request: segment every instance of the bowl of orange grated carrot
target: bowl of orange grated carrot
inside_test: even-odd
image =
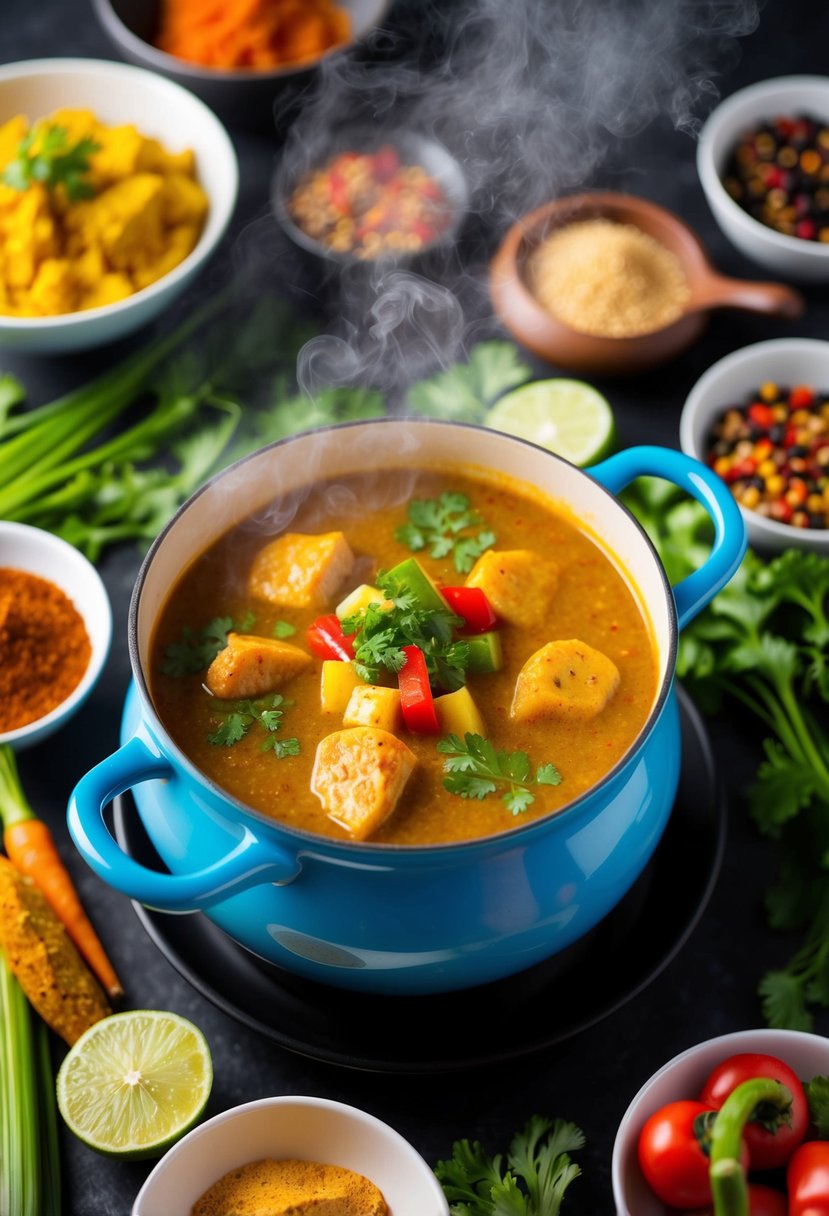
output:
[[[270,116],[272,104],[289,82],[307,83],[307,74],[322,61],[347,50],[363,40],[384,18],[391,0],[154,0],[93,0],[94,8],[106,32],[128,60],[161,73],[188,87],[228,120],[243,124],[258,123]]]

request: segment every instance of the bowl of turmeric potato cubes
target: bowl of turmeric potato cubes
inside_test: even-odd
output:
[[[140,68],[102,61],[59,59],[22,62],[0,68],[0,347],[47,355],[84,349],[118,339],[157,317],[199,272],[222,237],[232,213],[238,186],[238,169],[232,142],[214,113],[183,88]]]

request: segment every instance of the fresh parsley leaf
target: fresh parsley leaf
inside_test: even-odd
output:
[[[414,412],[428,416],[466,422],[480,422],[488,406],[506,391],[527,381],[531,375],[531,368],[522,362],[517,348],[509,342],[494,340],[477,344],[470,352],[467,363],[459,363],[415,384],[408,392],[407,404]]]
[[[273,636],[278,639],[285,639],[294,635],[297,631],[297,627],[284,620],[278,620],[273,627]]]
[[[530,786],[561,784],[561,775],[555,766],[549,763],[541,766],[533,777],[530,757],[523,751],[508,752],[497,750],[491,742],[478,734],[466,733],[463,740],[452,734],[438,741],[436,750],[444,757],[444,786],[449,792],[464,798],[482,799],[500,790],[502,801],[513,816],[525,812],[535,799]]]
[[[563,1120],[551,1121],[536,1115],[529,1120],[524,1129],[513,1137],[505,1161],[501,1153],[491,1158],[479,1141],[460,1140],[453,1144],[451,1159],[437,1162],[435,1173],[450,1204],[450,1216],[558,1216],[566,1190],[581,1173],[580,1167],[571,1159],[570,1154],[584,1147],[584,1138],[579,1128]]]
[[[806,1008],[805,993],[803,985],[797,976],[783,970],[770,970],[765,974],[758,988],[758,994],[761,999],[763,1015],[770,1027],[809,1031],[813,1028],[813,1018]]]
[[[15,159],[7,165],[2,174],[3,183],[18,191],[24,191],[37,182],[52,190],[62,184],[70,201],[76,201],[94,195],[94,186],[85,178],[90,169],[90,157],[102,146],[90,138],[82,138],[70,147],[66,129],[58,125],[37,124],[19,141]]]
[[[215,618],[200,630],[195,631],[189,627],[184,627],[180,641],[172,643],[165,647],[161,670],[164,674],[175,677],[202,672],[208,668],[218,653],[227,646],[227,635],[234,627],[232,617],[227,616]]]
[[[244,738],[253,725],[257,725],[267,734],[260,750],[272,750],[278,758],[299,754],[300,748],[299,740],[294,738],[281,740],[276,738],[276,732],[280,729],[285,707],[291,704],[280,693],[265,698],[241,700],[227,704],[216,704],[214,712],[227,715],[217,731],[207,736],[208,743],[230,747]]]
[[[810,1121],[814,1126],[819,1139],[829,1139],[829,1077],[823,1076],[817,1076],[804,1083],[804,1088],[807,1098],[810,1115]]]
[[[455,638],[455,631],[462,623],[462,619],[447,610],[419,608],[409,590],[388,574],[380,573],[376,583],[388,601],[384,605],[372,604],[342,622],[343,632],[353,639],[355,672],[367,683],[376,683],[384,671],[397,674],[406,663],[402,647],[415,644],[423,652],[430,681],[435,689],[454,691],[465,683],[464,671],[469,659],[469,645]]]
[[[477,557],[496,542],[495,532],[484,528],[470,535],[470,530],[483,522],[479,514],[473,509],[467,496],[457,492],[444,492],[438,499],[414,500],[407,506],[408,523],[395,530],[395,539],[415,553],[427,548],[432,558],[439,560],[451,555],[458,573],[468,573]]]

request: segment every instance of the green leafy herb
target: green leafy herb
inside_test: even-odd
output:
[[[427,609],[418,606],[408,589],[387,573],[380,573],[376,583],[391,605],[370,604],[365,610],[342,621],[343,634],[353,637],[355,670],[363,681],[376,684],[383,670],[397,674],[405,664],[404,646],[415,645],[422,649],[432,687],[445,691],[455,691],[465,683],[465,671],[469,658],[468,644],[455,638],[455,631],[464,622],[449,610]]]
[[[768,971],[759,986],[764,1016],[771,1026],[811,1030],[814,1006],[829,1007],[829,740],[819,722],[829,698],[829,560],[817,554],[792,548],[767,563],[750,551],[733,580],[682,634],[676,670],[702,708],[716,711],[727,696],[740,702],[767,730],[755,782],[747,794],[748,807],[760,832],[776,841],[777,877],[765,896],[770,927],[801,936],[801,945],[784,967]],[[625,497],[650,534],[674,583],[701,565],[710,550],[710,523],[699,504],[678,499],[678,492],[659,483],[641,480]]]
[[[234,627],[232,618],[228,616],[214,618],[200,630],[196,631],[186,626],[182,631],[181,641],[169,644],[164,651],[164,658],[161,664],[163,674],[175,677],[202,672],[208,668],[220,651],[227,646],[227,635]]]
[[[278,740],[275,735],[281,726],[285,706],[291,704],[278,693],[265,698],[241,700],[224,705],[220,703],[214,707],[214,712],[225,715],[223,720],[216,731],[207,736],[207,741],[216,746],[231,747],[245,737],[252,726],[256,724],[266,732],[261,751],[273,750],[278,758],[300,754],[300,744],[296,738]]]
[[[395,539],[415,553],[427,548],[434,559],[441,559],[452,555],[456,570],[460,573],[469,573],[477,557],[494,544],[496,537],[492,531],[484,528],[470,534],[471,530],[483,522],[481,516],[472,508],[468,496],[458,492],[444,492],[438,499],[414,500],[408,506],[408,523],[395,530]]]
[[[86,178],[90,165],[90,158],[101,146],[93,140],[84,138],[69,146],[67,129],[58,125],[37,124],[19,142],[15,159],[7,165],[2,174],[2,183],[18,191],[24,191],[33,184],[40,183],[52,191],[62,184],[70,201],[91,197],[95,189]]]
[[[480,422],[489,406],[506,391],[527,381],[532,373],[531,368],[522,362],[517,348],[509,342],[493,340],[478,344],[472,349],[466,363],[459,363],[416,384],[408,392],[407,403],[412,410],[422,415],[459,421]]]
[[[273,627],[273,636],[278,639],[285,639],[294,635],[297,631],[297,627],[283,620],[278,620]]]
[[[561,775],[553,764],[540,765],[533,777],[530,758],[523,750],[511,753],[497,750],[490,741],[477,734],[466,733],[463,740],[452,734],[436,743],[438,752],[445,756],[444,771],[448,774],[444,780],[444,787],[450,792],[464,798],[482,799],[501,790],[501,799],[513,815],[523,812],[535,801],[530,786],[561,784]]]
[[[451,1159],[437,1162],[435,1173],[449,1202],[451,1216],[558,1216],[566,1190],[581,1173],[580,1167],[571,1159],[570,1154],[584,1147],[584,1137],[578,1126],[562,1120],[553,1121],[536,1115],[529,1120],[524,1129],[513,1137],[505,1161],[500,1154],[490,1158],[479,1141],[461,1140],[453,1144]]]
[[[804,1083],[804,1088],[808,1103],[811,1123],[816,1130],[819,1139],[829,1139],[829,1077],[823,1076],[817,1076]]]

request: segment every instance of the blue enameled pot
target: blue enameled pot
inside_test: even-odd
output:
[[[386,419],[304,434],[271,446],[229,468],[191,498],[157,539],[140,571],[131,606],[129,641],[134,680],[124,715],[123,746],[80,780],[69,806],[69,829],[79,850],[97,873],[119,890],[154,908],[182,912],[200,909],[243,946],[277,965],[315,980],[366,991],[428,993],[466,987],[501,978],[550,957],[585,935],[618,903],[644,870],[663,832],[675,797],[680,763],[680,736],[673,682],[678,629],[690,620],[734,574],[746,546],[740,512],[724,484],[697,461],[671,450],[645,446],[623,452],[586,472],[533,445],[483,428],[426,420]],[[153,709],[146,673],[154,624],[181,571],[228,528],[264,509],[273,499],[317,480],[390,467],[457,468],[460,463],[474,471],[504,473],[543,490],[563,513],[581,523],[626,574],[650,623],[659,664],[658,689],[648,718],[635,743],[603,780],[561,812],[477,841],[420,847],[346,843],[299,832],[242,805],[199,771],[169,737]],[[714,522],[715,542],[706,565],[672,589],[645,533],[613,495],[642,473],[674,481],[703,503]],[[103,811],[115,794],[132,788],[142,823],[170,873],[153,872],[124,854],[105,826]]]

